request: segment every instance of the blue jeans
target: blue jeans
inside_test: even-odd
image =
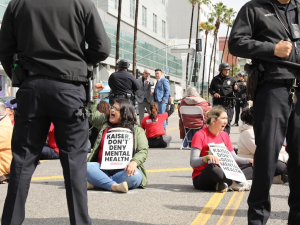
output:
[[[167,102],[163,103],[162,102],[162,101],[158,102],[157,101],[158,106],[159,114],[165,113],[166,112]],[[164,128],[165,132],[166,132],[166,122],[165,120],[163,124]]]
[[[185,138],[183,143],[183,147],[191,147],[191,144],[193,137],[197,131],[201,130],[199,129],[191,129],[188,133],[188,129],[187,128],[188,135],[187,133],[187,138]]]
[[[142,175],[141,171],[137,168],[137,174],[131,176],[127,176],[126,171],[122,169],[120,170],[101,170],[100,167],[100,163],[96,162],[88,162],[87,165],[87,178],[88,182],[97,187],[99,187],[107,190],[111,190],[112,185],[116,183],[121,183],[125,181],[127,182],[128,186],[129,189],[133,189],[139,187],[142,182]]]

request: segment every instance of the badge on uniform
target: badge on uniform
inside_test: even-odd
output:
[[[230,79],[228,82],[227,80],[227,85],[230,85],[231,83]]]

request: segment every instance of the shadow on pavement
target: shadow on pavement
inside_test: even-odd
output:
[[[23,225],[65,225],[70,225],[69,218],[28,218],[24,221]],[[130,221],[117,220],[97,219],[92,219],[92,224],[95,225],[104,225],[102,224],[109,225],[154,225],[150,223],[145,223]]]
[[[193,187],[192,183],[190,184],[183,185],[177,184],[148,184],[146,188],[149,189],[160,189],[165,191],[180,192],[198,192],[198,190],[197,190]]]

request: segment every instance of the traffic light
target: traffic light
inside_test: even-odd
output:
[[[202,39],[196,39],[196,52],[201,52],[202,50]]]

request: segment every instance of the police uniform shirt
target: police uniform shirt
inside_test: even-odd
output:
[[[116,72],[111,74],[111,75],[109,78],[108,83],[111,89],[113,94],[118,95],[122,95],[131,94],[135,91],[139,89],[140,86],[137,80],[133,75],[128,72],[124,70],[120,70]]]

